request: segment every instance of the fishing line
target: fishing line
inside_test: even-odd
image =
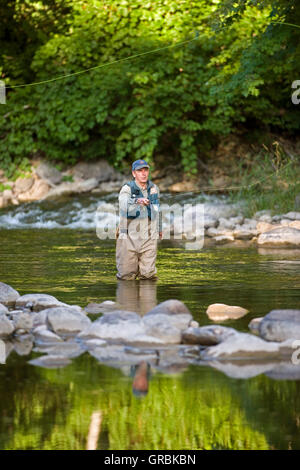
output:
[[[137,54],[135,54],[125,58],[119,59],[92,67],[90,68],[56,77],[46,80],[24,84],[17,85],[5,86],[6,89],[12,89],[21,88],[40,85],[57,81],[67,78],[85,73],[98,69],[106,67],[119,63],[131,60],[140,57],[147,55],[156,53],[160,51],[172,48],[179,47],[192,42],[201,38],[199,35],[199,31],[196,31],[194,38],[175,44],[170,45]],[[282,22],[271,22],[268,24],[278,24],[290,26],[295,27],[300,29],[300,26],[294,24]],[[233,25],[229,25],[218,29],[214,31],[216,33]],[[203,36],[208,33],[204,33]]]

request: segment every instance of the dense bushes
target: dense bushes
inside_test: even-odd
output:
[[[196,172],[197,162],[220,137],[233,131],[241,132],[250,127],[264,131],[270,129],[295,133],[300,123],[300,111],[291,102],[291,82],[297,79],[297,62],[300,58],[300,29],[281,25],[270,25],[270,21],[284,20],[296,23],[299,12],[295,2],[273,1],[259,1],[222,2],[218,0],[201,2],[188,0],[160,0],[145,2],[139,0],[75,1],[70,3],[73,10],[62,28],[40,41],[31,62],[31,81],[50,81],[39,85],[8,89],[7,105],[0,107],[0,166],[10,172],[25,158],[38,153],[65,164],[81,158],[88,159],[103,157],[120,166],[124,161],[142,157],[158,163],[176,161],[181,163],[185,171]],[[161,48],[161,50],[55,81],[51,79]],[[11,79],[9,83],[13,85],[17,82]]]

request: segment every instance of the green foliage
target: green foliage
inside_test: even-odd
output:
[[[266,130],[287,131],[291,134],[296,133],[300,123],[299,109],[291,103],[291,84],[297,77],[297,65],[300,59],[300,29],[270,23],[274,20],[298,22],[300,10],[295,1],[223,1],[205,2],[162,0],[150,1],[145,4],[142,0],[70,1],[66,5],[69,16],[63,21],[60,15],[64,4],[59,1],[44,0],[34,13],[32,21],[35,29],[39,19],[44,18],[52,2],[54,12],[46,26],[42,21],[41,37],[37,34],[34,41],[35,49],[27,65],[31,81],[49,81],[43,84],[8,90],[7,105],[0,108],[0,166],[6,169],[13,163],[17,166],[23,158],[39,153],[56,162],[73,163],[80,159],[105,158],[119,168],[138,157],[148,159],[154,166],[162,155],[165,162],[179,162],[186,173],[196,173],[198,160],[204,150],[212,146],[222,136],[249,126]],[[3,62],[4,77],[26,79],[27,75],[12,70]],[[52,79],[116,61],[120,62],[56,81]],[[160,48],[165,49],[128,60],[123,59]],[[22,18],[21,10],[16,8],[17,18]],[[176,44],[193,39],[180,47]]]
[[[299,160],[292,158],[283,151],[277,142],[274,142],[274,152],[262,152],[253,158],[249,166],[245,169],[245,163],[241,162],[239,166],[239,176],[238,180],[239,188],[237,191],[231,191],[229,195],[232,202],[236,202],[241,200],[245,201],[244,213],[250,217],[257,211],[265,209],[270,209],[274,215],[288,212],[294,209],[295,198],[300,192],[300,173]]]

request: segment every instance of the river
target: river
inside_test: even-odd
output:
[[[14,350],[8,357],[6,364],[0,365],[0,449],[86,449],[92,416],[98,416],[99,436],[97,442],[97,449],[300,449],[300,381],[279,379],[267,372],[245,379],[229,377],[223,372],[207,365],[195,365],[165,373],[154,368],[149,369],[149,390],[146,396],[138,397],[132,392],[133,371],[131,367],[113,368],[100,363],[87,352],[73,359],[69,367],[50,369],[33,366],[27,362],[40,354],[34,351],[21,357]],[[84,307],[90,302],[109,300],[127,302],[127,307],[143,314],[153,305],[172,298],[184,302],[200,325],[212,324],[205,313],[209,304],[217,302],[246,307],[250,313],[243,318],[221,323],[242,331],[248,331],[248,323],[253,318],[261,316],[276,308],[299,308],[300,279],[299,275],[300,255],[298,250],[259,250],[254,246],[241,248],[233,245],[208,246],[198,250],[186,250],[184,242],[160,241],[157,260],[159,280],[145,286],[138,281],[123,285],[115,279],[115,241],[101,240],[96,235],[94,217],[97,206],[115,201],[116,194],[105,196],[85,196],[54,202],[28,204],[2,211],[0,217],[0,279],[18,290],[20,294],[43,292],[53,295],[62,301]],[[214,204],[225,202],[214,198],[205,201]]]

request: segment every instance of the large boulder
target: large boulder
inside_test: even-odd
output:
[[[54,166],[46,162],[41,162],[37,167],[35,170],[36,174],[42,179],[46,180],[47,183],[51,186],[55,185],[60,183],[62,179],[62,175],[60,171],[55,168]]]
[[[246,309],[242,307],[236,306],[232,306],[220,303],[210,304],[206,311],[207,314],[210,319],[214,321],[222,321],[230,319],[237,319],[242,317],[246,315],[249,311]]]
[[[18,195],[18,200],[21,202],[29,202],[42,199],[43,198],[48,194],[50,186],[47,182],[41,179],[36,179],[33,184],[28,191],[23,192]]]
[[[20,297],[20,294],[14,289],[10,286],[2,282],[0,282],[0,302],[5,305],[15,305],[16,300]]]
[[[235,329],[221,326],[222,325],[207,325],[209,326],[197,327],[190,327],[182,333],[182,339],[183,343],[188,344],[197,344],[205,346],[217,345],[233,335],[238,334],[238,333]]]
[[[75,335],[82,331],[91,325],[91,321],[85,314],[80,312],[78,309],[70,307],[53,307],[45,310],[47,317],[47,322],[53,332],[59,335],[61,334],[66,335]]]
[[[13,189],[15,194],[19,194],[30,190],[33,185],[35,181],[35,179],[31,177],[27,178],[25,178],[19,177],[15,182]]]
[[[91,178],[95,178],[99,183],[104,182],[112,180],[120,179],[121,175],[111,166],[109,164],[106,160],[100,160],[96,162],[80,162],[76,164],[72,170],[75,179],[84,180]]]
[[[264,317],[259,324],[258,329],[260,336],[266,340],[271,341],[276,341],[280,342],[284,341],[288,339],[296,339],[300,340],[300,310],[287,309],[285,310],[273,310]]]
[[[300,246],[300,230],[292,227],[287,226],[283,226],[266,232],[259,235],[257,241],[258,246],[265,246],[276,247],[280,246],[284,247],[295,246]]]

